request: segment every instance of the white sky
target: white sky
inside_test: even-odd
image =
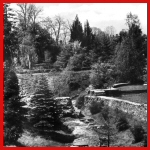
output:
[[[76,14],[78,14],[79,19],[83,25],[86,20],[88,20],[91,27],[97,27],[104,31],[107,26],[114,26],[116,30],[116,33],[120,32],[123,29],[127,29],[127,27],[125,24],[126,15],[130,12],[133,14],[137,14],[140,21],[143,33],[147,34],[147,3],[36,3],[36,5],[43,8],[43,11],[41,16],[48,17],[54,17],[55,15],[59,15],[65,19],[67,19],[71,21],[75,19]]]

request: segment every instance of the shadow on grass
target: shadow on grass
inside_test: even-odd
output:
[[[63,143],[72,143],[74,141],[75,137],[74,135],[70,134],[61,133],[53,131],[50,136],[52,140]]]

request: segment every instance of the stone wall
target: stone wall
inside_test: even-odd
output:
[[[90,105],[92,101],[104,101],[104,105],[105,104],[111,107],[112,108],[117,108],[123,111],[124,112],[131,114],[136,117],[136,118],[140,120],[147,121],[147,104],[143,104],[127,101],[128,100],[123,100],[115,98],[103,96],[85,96],[85,100],[84,103],[85,107],[91,106]]]

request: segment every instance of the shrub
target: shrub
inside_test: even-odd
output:
[[[55,96],[69,96],[70,92],[69,86],[68,85],[66,81],[67,81],[67,76],[62,74],[61,74],[57,76],[53,76],[53,81],[52,79],[53,85],[53,91]]]
[[[133,133],[134,141],[135,143],[140,142],[144,139],[144,134],[145,132],[142,126],[138,124],[136,126],[135,124],[133,128],[131,128],[132,135]]]
[[[95,114],[96,114],[100,112],[101,112],[101,111],[104,106],[104,102],[102,101],[98,102],[94,101],[93,100],[89,108],[92,115]]]
[[[84,98],[86,94],[85,92],[84,92],[80,94],[77,99],[75,105],[78,109],[81,109],[84,104]]]
[[[67,67],[68,70],[73,71],[80,71],[82,67],[82,65],[83,59],[84,59],[82,54],[75,54],[74,56],[70,57]]]
[[[125,116],[123,116],[118,119],[116,127],[117,127],[118,131],[123,131],[129,128],[129,124]]]
[[[57,95],[62,96],[69,96],[75,91],[84,90],[89,84],[89,71],[82,71],[78,72],[70,71],[63,71],[61,74],[56,77],[53,78],[54,89],[54,93]]]
[[[80,89],[84,90],[89,84],[89,71],[85,71],[75,72],[71,71],[69,72],[65,72],[68,74],[67,83],[71,91],[75,90]]]
[[[112,85],[115,80],[115,72],[112,70],[114,70],[114,66],[108,63],[102,63],[101,62],[94,64],[92,67],[92,71],[90,75],[90,83],[96,88],[106,88],[110,86],[112,86]]]
[[[91,64],[90,61],[89,57],[83,54],[75,54],[71,57],[70,58],[67,66],[67,70],[72,71],[81,71],[83,69],[87,69],[85,68],[90,69]]]

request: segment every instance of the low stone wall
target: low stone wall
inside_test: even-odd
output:
[[[147,104],[143,104],[131,102],[126,100],[123,100],[115,98],[103,96],[85,96],[85,100],[84,103],[85,107],[91,106],[90,105],[92,101],[104,101],[104,105],[105,104],[111,107],[112,108],[117,108],[123,111],[124,112],[131,114],[136,117],[136,118],[140,120],[147,121]]]

